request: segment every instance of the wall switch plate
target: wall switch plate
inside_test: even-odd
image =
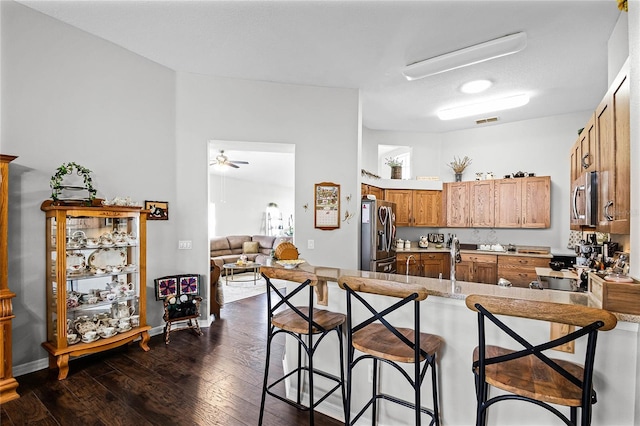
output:
[[[184,250],[185,249],[192,249],[192,241],[188,240],[186,241],[179,241],[178,249]]]
[[[307,248],[309,249],[313,249],[315,248],[315,244],[314,240],[310,240],[312,239],[308,240]]]

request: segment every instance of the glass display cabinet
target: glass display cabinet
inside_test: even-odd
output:
[[[40,206],[46,215],[46,307],[47,341],[41,345],[49,352],[49,368],[58,368],[58,380],[65,379],[68,373],[70,357],[103,351],[138,340],[141,348],[148,352],[149,331],[151,327],[146,324],[146,212],[139,207],[121,206],[70,206],[47,200]]]

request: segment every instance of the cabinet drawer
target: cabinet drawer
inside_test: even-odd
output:
[[[462,253],[461,256],[462,261],[481,263],[497,263],[497,255],[482,254],[468,253]]]
[[[549,258],[545,258],[522,256],[500,256],[499,263],[499,267],[510,268],[531,268],[535,269],[535,267],[548,267],[550,259]]]
[[[498,274],[499,278],[504,278],[511,282],[513,286],[520,287],[528,287],[529,283],[537,280],[537,275],[535,271],[517,270],[514,269],[510,270],[499,269]]]

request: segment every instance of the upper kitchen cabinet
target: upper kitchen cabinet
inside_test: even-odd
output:
[[[598,221],[596,227],[598,231],[616,234],[630,234],[630,134],[629,67],[627,61],[614,81],[595,113],[597,134],[599,149],[599,165]]]
[[[596,127],[596,116],[594,113],[587,123],[574,144],[571,151],[570,158],[571,163],[570,170],[570,182],[574,181],[583,173],[597,170],[598,155],[599,151]]]
[[[376,198],[380,200],[384,199],[384,190],[381,188],[371,185],[362,183],[361,186],[361,195],[363,196],[370,195],[374,195]]]
[[[495,211],[495,227],[500,228],[550,228],[550,177],[531,177],[511,179],[503,179],[495,181],[496,206]]]
[[[437,227],[442,225],[442,192],[437,190],[420,190],[398,189],[386,189],[384,199],[396,203],[396,226],[429,227]]]
[[[494,199],[494,180],[485,180],[483,181],[477,181],[446,183],[444,186],[446,194],[446,225],[449,227],[493,227],[495,206]]]
[[[550,228],[550,177],[545,177],[533,177],[476,181],[448,183],[444,184],[446,204],[446,227],[465,227],[528,228]]]
[[[446,200],[446,227],[470,227],[469,217],[470,215],[469,194],[469,187],[468,182],[456,182],[452,183],[445,183],[444,188]]]

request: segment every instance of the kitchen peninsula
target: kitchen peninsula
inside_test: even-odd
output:
[[[326,285],[325,291],[320,291],[329,310],[346,313],[346,296],[336,283],[341,275],[377,278],[394,281],[400,285],[407,283],[423,285],[430,295],[422,304],[421,316],[421,329],[444,337],[445,345],[439,360],[440,390],[442,423],[452,425],[472,424],[475,420],[475,402],[474,379],[471,370],[472,352],[477,343],[477,315],[466,308],[464,300],[468,294],[481,294],[597,307],[597,302],[591,293],[585,293],[510,287],[412,276],[302,265],[302,269],[316,274]],[[636,393],[636,378],[640,376],[638,361],[640,350],[640,315],[616,314],[619,322],[614,330],[600,333],[595,363],[594,386],[598,395],[598,402],[594,405],[593,424],[631,425],[639,423],[640,399]],[[503,424],[534,425],[557,424],[557,420],[544,410],[517,402],[495,406],[489,413],[489,424]],[[379,414],[379,424],[403,424],[407,413],[403,409],[383,404]],[[542,323],[527,328],[525,338],[536,341],[548,339],[551,325]],[[354,374],[354,395],[366,395],[370,386],[365,370]],[[341,420],[342,401],[337,397],[320,406],[319,410]],[[387,378],[382,370],[381,386],[401,397],[408,397],[407,390]],[[386,297],[367,295],[374,307],[388,306]],[[295,345],[288,343],[285,361],[289,366],[294,364]],[[318,350],[327,351],[327,357],[320,356],[315,358],[333,360],[330,351],[337,351],[337,347],[326,346]],[[565,352],[557,352],[556,358],[584,362]],[[510,317],[504,322],[517,327],[524,320]],[[504,339],[496,344],[513,348],[513,342]],[[325,365],[329,372],[335,369],[336,365]],[[316,386],[322,389],[323,382],[316,381]],[[431,384],[425,382],[424,386],[427,390]],[[411,327],[413,324],[398,324]]]

